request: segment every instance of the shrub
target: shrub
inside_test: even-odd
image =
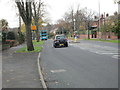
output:
[[[7,33],[6,32],[2,32],[2,44],[6,43],[6,41],[7,37],[6,39]]]
[[[19,34],[18,39],[19,44],[21,44],[25,41],[25,37],[23,33],[21,32],[17,33]]]
[[[7,33],[7,39],[10,40],[15,40],[16,39],[15,34],[15,33],[11,31]]]

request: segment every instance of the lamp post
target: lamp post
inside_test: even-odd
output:
[[[73,19],[74,23],[74,32],[75,30],[75,21],[77,20]]]
[[[87,24],[88,34],[88,39],[90,39],[89,30],[89,20]]]
[[[87,7],[85,7],[86,9],[86,13],[87,17],[86,21],[87,25],[86,24],[88,33],[88,39],[90,39],[89,32],[89,19],[87,18],[89,18],[87,14],[88,14],[87,11]]]
[[[104,29],[105,41],[106,39],[106,20],[105,11],[104,13]]]
[[[98,25],[99,25],[98,28],[98,39],[100,39],[100,34],[99,36],[100,32],[99,34],[100,30],[100,0],[98,2],[99,14]]]
[[[118,0],[117,4],[118,2],[118,20],[120,20],[120,0]]]

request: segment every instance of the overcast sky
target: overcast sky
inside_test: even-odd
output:
[[[51,19],[52,23],[54,23],[59,19],[63,17],[64,13],[70,9],[72,7],[74,7],[75,10],[79,4],[81,9],[82,8],[87,7],[87,9],[91,9],[97,12],[98,12],[99,8],[98,7],[98,1],[100,1],[100,9],[101,13],[105,12],[110,14],[111,16],[116,10],[117,12],[118,8],[117,6],[119,6],[114,4],[114,0],[42,0],[46,3],[47,7],[47,10],[49,14],[49,18]],[[15,10],[14,3],[11,2],[11,0],[0,0],[0,19],[4,18],[5,19],[8,21],[9,25],[9,27],[17,27],[18,25],[18,18],[16,12],[17,14],[17,10]]]

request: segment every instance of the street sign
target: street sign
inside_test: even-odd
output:
[[[36,30],[36,26],[31,26],[31,30]]]

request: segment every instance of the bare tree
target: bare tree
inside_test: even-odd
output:
[[[85,25],[85,21],[87,21],[86,17],[86,13],[85,13],[84,9],[80,9],[78,8],[75,14],[75,19],[76,23],[75,21],[76,25],[76,30],[79,30],[80,28],[80,26],[85,26],[84,23]]]
[[[71,7],[69,12],[66,12],[63,18],[64,18],[65,23],[66,21],[66,26],[68,26],[68,28],[71,34],[72,33],[74,32],[74,12],[73,7]]]
[[[17,6],[21,17],[22,17],[24,24],[25,22],[26,32],[27,46],[27,50],[29,51],[33,51],[34,49],[34,47],[32,41],[32,36],[31,29],[32,15],[32,6],[31,8],[32,1],[28,0],[30,1],[25,0],[27,1],[20,0],[18,1],[16,1]]]
[[[89,29],[90,29],[92,21],[93,21],[93,17],[95,16],[95,12],[91,10],[87,9],[86,10],[86,22],[88,33],[88,39],[90,39]]]
[[[34,22],[36,26],[36,30],[37,42],[39,42],[40,37],[39,32],[39,28],[38,28],[40,24],[43,24],[38,22],[40,21],[38,20],[42,19],[42,18],[44,15],[44,9],[43,8],[44,4],[41,0],[38,2],[33,2],[33,16]]]
[[[4,19],[1,19],[0,22],[0,29],[4,32],[5,31],[6,32],[8,28],[8,21]]]

